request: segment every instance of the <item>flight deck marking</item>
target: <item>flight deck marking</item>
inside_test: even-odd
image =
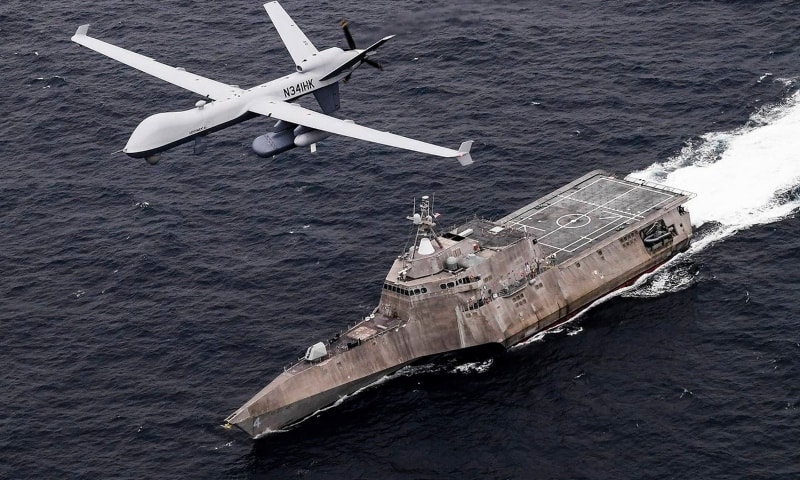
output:
[[[595,207],[604,207],[611,211],[636,218],[641,217],[641,214],[660,205],[665,202],[677,197],[677,195],[670,192],[665,192],[646,186],[631,182],[603,177],[596,179],[590,183],[583,185],[576,190],[565,194],[559,194],[551,199],[541,208],[537,209],[534,213],[527,215],[518,217],[523,221],[528,220],[561,203],[565,200],[569,200]],[[628,211],[623,211],[612,208],[607,205],[635,191],[641,191],[665,197],[664,199],[654,204],[650,204],[643,210],[637,213],[632,213]],[[590,187],[601,184],[601,182],[627,187],[628,189],[615,197],[601,204],[596,203],[586,199],[582,199],[577,196],[580,194],[585,194]]]
[[[612,198],[605,204],[606,205],[623,197],[635,189],[633,188]],[[602,205],[598,205],[587,202],[582,202],[590,205],[596,207],[583,214],[587,215],[605,207]],[[546,237],[556,232],[562,228],[562,226],[558,226],[560,227],[544,235],[542,238]],[[613,209],[609,209],[607,210],[616,211]],[[576,199],[575,199],[577,201],[581,201]]]
[[[595,208],[586,213],[590,213],[600,208],[604,208],[612,212],[629,217],[633,219],[642,217],[641,213],[651,209],[654,207],[650,206],[638,213],[634,213],[623,211],[609,207],[608,204],[618,200],[636,189],[632,189],[602,204],[595,203],[590,201],[577,198],[570,198],[570,200]]]
[[[601,239],[633,222],[643,219],[645,213],[679,196],[671,192],[666,192],[631,182],[601,177],[581,186],[574,190],[553,196],[537,206],[541,207],[528,210],[507,223],[527,229],[532,228],[545,233],[537,238],[541,245],[558,253],[564,252],[572,255],[576,250]],[[563,237],[568,230],[585,227],[591,223],[593,218],[601,224],[591,231],[579,236],[570,235],[559,239],[570,243],[560,245],[556,234],[564,229],[560,236]],[[629,208],[625,211],[611,207],[616,202],[620,202],[625,196],[631,196],[630,207],[642,209],[633,213]],[[572,211],[554,219],[550,215],[554,209]],[[554,223],[558,226],[550,231],[533,225],[538,224],[551,225]],[[547,237],[552,240],[557,240],[554,244],[546,241]],[[573,205],[565,205],[571,199]],[[620,191],[619,186],[624,187],[624,191]],[[613,195],[610,199],[607,195]]]
[[[601,212],[599,219],[602,220],[618,220],[624,216],[612,211],[607,211],[602,213]],[[604,214],[608,215],[612,215],[613,216],[607,217],[601,216]]]
[[[588,233],[588,234],[579,236],[569,243],[560,247],[554,245],[543,243],[546,246],[555,249],[559,252],[564,252],[573,253],[582,246],[590,244],[595,241],[602,238],[617,228],[618,224],[615,222],[610,222]]]
[[[664,194],[660,192],[651,189],[643,188],[639,185],[606,178],[598,178],[588,184],[582,186],[578,189],[566,194],[562,194],[556,195],[556,201],[551,201],[528,218],[530,218],[566,200],[570,200],[587,205],[598,208],[604,207],[612,211],[627,215],[633,215],[637,217],[640,215],[620,211],[607,206],[609,204],[637,190],[645,190],[654,193]],[[601,204],[596,203],[586,199],[582,199],[577,196],[580,194],[585,194],[587,190],[596,185],[601,185],[601,182],[606,182],[627,187],[628,189],[620,194]],[[587,212],[591,213],[594,209]]]
[[[658,190],[637,184],[633,184],[613,179],[601,178],[567,195],[559,195],[560,199],[569,199],[577,202],[596,207],[604,207],[612,211],[627,215],[631,215],[635,218],[641,218],[644,213],[655,208],[664,203],[677,197],[675,194]],[[623,211],[612,208],[608,205],[627,195],[638,191],[645,192],[645,194],[655,195],[664,199],[655,203],[649,203],[641,210],[635,213],[628,211]],[[628,190],[601,204],[593,202],[588,199],[581,199],[576,195],[598,184],[602,181],[616,185],[628,187]]]
[[[585,214],[577,213],[572,214],[567,214],[560,217],[556,220],[556,224],[563,228],[581,228],[591,223],[591,217]]]
[[[528,219],[524,219],[521,221],[511,221],[506,223],[510,225],[516,226],[526,231],[526,229],[532,229],[544,232],[548,230],[525,223],[524,224],[524,220],[528,220],[531,218],[526,218]]]

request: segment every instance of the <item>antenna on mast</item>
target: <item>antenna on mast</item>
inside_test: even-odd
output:
[[[431,213],[432,209],[432,202],[430,196],[424,195],[419,203],[420,212],[416,213],[416,201],[413,215],[407,218],[413,222],[413,224],[417,226],[415,246],[412,250],[412,260],[415,255],[429,255],[435,253],[436,250],[433,244],[434,241],[441,248],[443,248],[434,229],[435,226],[434,217]]]

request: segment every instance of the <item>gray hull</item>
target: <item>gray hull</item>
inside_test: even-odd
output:
[[[471,220],[440,235],[433,230],[432,216],[425,213],[411,217],[420,228],[417,246],[395,261],[385,279],[381,299],[371,315],[352,328],[307,351],[307,357],[288,369],[226,419],[254,437],[282,428],[304,418],[413,361],[438,354],[488,344],[510,346],[566,320],[598,299],[652,270],[689,246],[692,233],[689,214],[682,206],[691,194],[595,171],[497,221]]]
[[[269,433],[279,431],[288,426],[301,421],[319,411],[334,404],[345,397],[362,389],[403,367],[398,366],[393,369],[389,369],[352,382],[340,385],[327,391],[317,393],[275,409],[269,409],[261,413],[251,413],[251,409],[246,405],[226,419],[228,423],[233,424],[245,431],[253,438],[258,438]],[[254,408],[252,412],[259,412]]]

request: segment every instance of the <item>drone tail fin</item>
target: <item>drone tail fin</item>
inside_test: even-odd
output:
[[[474,141],[470,140],[462,143],[458,150],[460,154],[457,158],[460,164],[463,166],[469,165],[473,163],[470,153],[471,147]]]

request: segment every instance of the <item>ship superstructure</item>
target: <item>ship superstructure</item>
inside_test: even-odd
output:
[[[596,170],[498,220],[473,219],[438,234],[429,197],[424,197],[410,219],[416,227],[415,244],[394,261],[385,279],[380,300],[372,313],[347,331],[309,347],[305,355],[225,420],[255,437],[290,425],[408,364],[431,356],[486,344],[497,344],[508,347],[564,321],[601,297],[638,278],[688,247],[692,234],[690,218],[683,206],[692,194],[630,178],[621,178]]]

